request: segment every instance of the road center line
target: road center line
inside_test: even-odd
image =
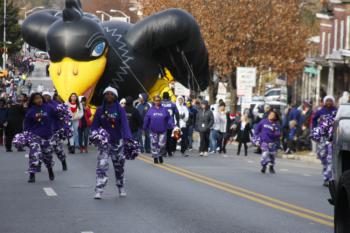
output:
[[[84,232],[80,232],[83,233],[95,233],[91,231],[82,231]]]
[[[44,187],[43,189],[47,196],[57,196],[57,194],[52,188],[48,187]]]
[[[301,207],[276,199],[257,193],[235,186],[222,182],[213,179],[178,167],[168,164],[164,164],[162,165],[154,165],[157,167],[171,172],[187,178],[196,182],[205,184],[207,185],[221,190],[232,194],[269,207],[303,218],[311,220],[327,226],[333,227],[333,217],[314,211]],[[140,160],[153,165],[153,161],[149,158],[145,156],[139,156]]]

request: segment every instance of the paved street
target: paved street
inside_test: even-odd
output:
[[[143,232],[148,233],[254,233],[332,233],[332,209],[327,202],[328,194],[327,189],[321,186],[320,165],[313,163],[309,164],[304,162],[287,160],[277,160],[277,175],[259,173],[258,156],[251,154],[247,157],[213,155],[207,158],[201,158],[193,153],[188,159],[178,155],[173,158],[167,158],[165,165],[154,166],[149,156],[141,156],[135,161],[128,161],[126,174],[128,197],[123,199],[117,197],[114,182],[114,176],[110,170],[110,182],[102,200],[93,200],[95,175],[96,153],[69,155],[68,160],[69,171],[62,173],[60,164],[56,163],[55,170],[56,178],[54,182],[49,182],[46,170],[37,175],[37,183],[28,185],[25,172],[27,160],[24,153],[5,153],[1,147],[0,166],[0,195],[2,199],[0,203],[0,233],[37,233],[41,232],[54,233],[70,232],[78,233],[83,232],[106,233],[116,232],[131,233]]]

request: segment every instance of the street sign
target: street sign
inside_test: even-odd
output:
[[[175,95],[180,96],[184,96],[189,97],[190,95],[190,90],[184,86],[180,83],[179,82],[175,82],[175,87],[174,89]]]
[[[256,85],[256,75],[257,71],[255,67],[238,67],[237,70],[237,87],[240,86],[246,86],[255,87]]]

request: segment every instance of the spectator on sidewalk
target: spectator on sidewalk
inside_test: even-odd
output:
[[[297,121],[295,120],[293,120],[289,122],[289,126],[287,142],[287,148],[285,152],[285,154],[289,154],[294,153],[296,152],[297,136],[298,129],[297,128]]]
[[[208,156],[209,139],[210,131],[214,123],[214,117],[212,112],[209,108],[209,105],[207,101],[203,101],[201,105],[201,109],[200,110],[197,114],[196,121],[196,127],[198,130],[200,134],[200,146],[199,150],[200,156]]]
[[[140,142],[141,146],[141,152],[144,153],[151,153],[150,137],[149,132],[141,130],[140,129],[138,136],[138,141]],[[151,104],[147,102],[148,98],[148,95],[145,93],[141,93],[139,96],[139,102],[137,106],[136,107],[140,114],[142,119],[144,119],[148,111],[151,107],[152,106]],[[142,134],[144,135],[145,139],[143,142],[142,138]]]
[[[8,108],[6,106],[6,101],[4,99],[0,99],[0,145],[2,146],[4,143],[4,131],[5,123],[7,119],[8,115]]]
[[[226,111],[226,104],[223,102],[219,104],[218,112],[219,120],[219,124],[218,139],[219,153],[227,154],[226,153],[226,147],[225,142],[229,121],[228,113]]]
[[[176,105],[177,108],[179,113],[179,124],[178,124],[182,134],[181,137],[181,152],[182,156],[186,157],[189,156],[185,154],[185,153],[188,148],[188,127],[187,123],[189,119],[189,112],[187,106],[185,106],[184,99],[182,96],[178,96],[177,98]]]
[[[252,135],[252,128],[248,118],[247,115],[243,115],[240,122],[238,123],[237,130],[237,140],[239,144],[238,145],[237,156],[239,156],[243,143],[245,156],[249,155],[248,154],[248,148],[247,143],[251,142],[250,138]]]
[[[163,95],[163,99],[161,103],[163,108],[164,108],[168,111],[170,115],[173,119],[176,125],[179,126],[179,113],[175,103],[174,103],[170,100],[170,96],[168,92],[164,92]],[[175,141],[172,137],[172,129],[169,128],[167,132],[167,143],[166,148],[168,156],[172,156],[174,152],[176,149],[176,143]]]
[[[218,149],[219,151],[219,146],[218,142],[220,129],[220,121],[219,108],[218,106],[216,107],[212,105],[211,110],[213,114],[214,119],[214,123],[211,129],[210,128],[209,142],[209,146],[210,150],[209,153],[213,154],[214,152],[215,154]]]
[[[298,126],[301,127],[304,125],[307,125],[309,127],[311,124],[312,110],[310,101],[304,100],[302,105],[300,117]]]
[[[126,98],[125,107],[126,114],[133,139],[137,141],[139,138],[139,132],[142,128],[143,124],[143,120],[139,112],[133,105],[133,100],[130,96]]]
[[[188,133],[188,149],[191,151],[193,148],[193,133],[195,129],[195,124],[196,116],[198,111],[196,107],[192,105],[192,101],[189,99],[186,104],[189,112],[189,120],[187,121]]]
[[[67,103],[66,103],[71,113],[72,117],[72,123],[73,135],[69,140],[69,153],[71,154],[75,154],[75,147],[79,148],[79,134],[78,130],[79,124],[80,119],[82,118],[84,113],[83,108],[80,102],[76,93],[72,93],[69,98]]]
[[[306,124],[302,125],[300,136],[298,138],[297,143],[297,147],[299,151],[306,150],[311,150],[310,130],[309,125]]]
[[[23,124],[25,116],[26,110],[25,106],[26,102],[25,105],[20,98],[18,101],[14,102],[11,103],[9,108],[5,125],[6,126],[5,131],[6,140],[5,144],[7,153],[8,152],[12,152],[12,142],[15,135],[22,132],[23,130]]]
[[[90,128],[92,124],[92,119],[91,121],[92,114],[90,109],[88,105],[87,107],[86,101],[86,97],[82,97],[81,100],[81,104],[83,111],[83,115],[79,121],[78,132],[79,139],[80,153],[88,153],[88,141],[90,130]]]

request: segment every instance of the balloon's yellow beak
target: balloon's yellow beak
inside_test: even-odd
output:
[[[59,62],[52,62],[49,68],[49,72],[52,79],[55,87],[59,95],[64,101],[68,101],[69,97],[72,93],[76,93],[79,96],[85,96],[89,102],[90,101],[95,87],[97,83],[103,74],[107,63],[106,52],[104,55],[95,60],[91,61],[77,61],[70,58],[65,58]]]

